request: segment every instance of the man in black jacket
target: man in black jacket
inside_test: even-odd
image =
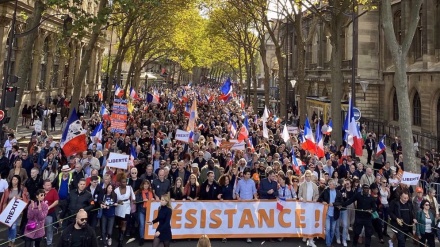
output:
[[[357,202],[357,209],[355,213],[354,232],[353,245],[351,246],[356,247],[358,242],[359,236],[361,234],[363,226],[365,229],[365,246],[370,247],[371,241],[371,237],[373,233],[372,218],[371,213],[376,210],[376,206],[375,199],[369,195],[369,185],[365,183],[362,187],[362,192],[356,194],[351,198],[347,201],[342,203],[342,207],[346,207],[354,202]]]
[[[221,193],[221,189],[219,184],[215,181],[215,176],[213,171],[208,171],[207,174],[207,178],[205,182],[201,185],[200,190],[200,199],[203,200],[218,200],[219,198],[219,194]]]
[[[328,186],[321,194],[318,199],[318,202],[329,205],[326,218],[326,246],[331,247],[332,243],[335,233],[337,220],[339,219],[340,211],[337,207],[342,205],[342,195],[340,191],[336,189],[336,181],[332,179],[328,181]]]
[[[63,231],[59,241],[57,247],[70,247],[74,246],[79,247],[98,247],[98,241],[95,232],[93,228],[87,224],[87,213],[84,209],[80,209],[73,224],[71,224]]]
[[[415,212],[412,203],[408,201],[409,197],[408,193],[403,192],[398,199],[393,200],[390,204],[389,211],[390,220],[393,232],[396,233],[398,243],[398,247],[404,247],[405,245],[406,237],[412,233],[413,225],[418,221],[414,218]]]
[[[86,191],[90,192],[93,202],[93,209],[97,209],[100,208],[101,202],[103,198],[104,194],[104,190],[103,190],[102,186],[99,186],[99,180],[98,176],[92,176],[90,185],[86,188]],[[94,228],[95,228],[98,222],[98,210],[89,213],[89,225]]]
[[[86,181],[83,177],[79,182],[77,186],[78,186],[77,189],[70,191],[67,200],[67,210],[63,211],[60,216],[61,220],[69,216],[77,214],[80,209],[82,209],[88,212],[94,208],[94,202],[91,193],[85,190],[86,188]],[[66,220],[67,222],[63,224],[65,226],[69,225],[73,220],[74,219],[70,218]]]

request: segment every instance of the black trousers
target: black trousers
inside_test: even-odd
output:
[[[370,218],[364,218],[366,219],[360,218],[355,218],[354,225],[354,229],[353,247],[356,247],[358,242],[359,236],[362,232],[362,228],[364,228],[365,234],[365,247],[370,247],[371,243],[371,237],[373,233],[373,228],[372,219]]]
[[[435,238],[434,233],[430,232],[432,233],[426,233],[421,235],[421,237],[420,242],[424,244],[427,242],[427,246],[430,247],[434,247],[435,245]],[[420,247],[424,247],[426,245],[419,244]]]

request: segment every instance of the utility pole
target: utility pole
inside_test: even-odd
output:
[[[285,115],[285,122],[287,125],[288,118],[289,104],[288,95],[289,97],[288,90],[288,84],[289,82],[288,78],[289,60],[289,37],[290,33],[289,28],[290,18],[287,18],[286,27],[286,49],[285,53],[286,55],[285,78],[285,106],[286,110]]]
[[[353,2],[352,20],[353,28],[352,34],[353,32],[352,43],[353,41],[352,58],[352,65],[351,86],[351,92],[352,106],[355,107],[356,105],[356,79],[357,75],[358,59],[358,26],[357,5],[357,1],[355,0]]]

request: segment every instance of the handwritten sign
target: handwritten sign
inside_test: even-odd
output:
[[[0,215],[0,222],[8,226],[9,227],[13,226],[12,225],[18,218],[24,209],[26,207],[27,203],[19,199],[13,198],[8,204],[1,214]]]
[[[116,153],[110,152],[109,157],[107,160],[107,165],[108,167],[112,167],[126,170],[129,162],[129,155],[127,155]]]

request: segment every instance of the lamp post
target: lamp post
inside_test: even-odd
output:
[[[109,72],[110,68],[111,58],[112,42],[113,38],[113,24],[111,27],[111,33],[109,45],[108,62],[107,66],[106,79],[106,88],[104,94],[104,101],[107,101],[108,93],[110,92],[106,92],[109,90],[107,90],[108,86],[111,82],[110,80],[111,80]]]
[[[356,79],[357,75],[358,57],[358,18],[356,8],[357,4],[357,0],[353,0],[353,9],[352,13],[353,27],[352,25],[353,31],[352,30],[353,34],[352,40],[353,44],[352,57],[352,65],[351,84],[351,94],[352,106],[355,107],[356,105]]]
[[[291,85],[293,90],[293,100],[292,115],[296,115],[293,113],[295,113],[296,103],[296,94],[295,87],[297,83],[297,81],[293,79],[294,80],[290,80]],[[295,127],[296,125],[296,120],[294,125]],[[295,119],[295,117],[292,118]]]
[[[288,73],[289,65],[288,67],[289,61],[289,35],[290,29],[289,31],[290,18],[287,18],[286,27],[286,52],[285,50],[286,57],[285,76],[285,108],[286,106],[285,118],[286,124],[288,120],[288,113],[289,109],[288,104],[289,100],[288,99]]]

